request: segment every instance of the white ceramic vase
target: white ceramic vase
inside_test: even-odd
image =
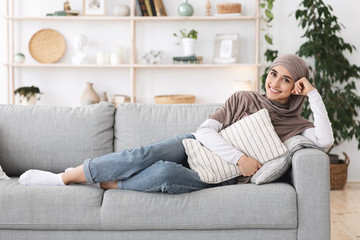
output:
[[[32,95],[29,99],[23,95],[20,95],[20,105],[27,105],[32,106],[36,105],[38,97],[38,96],[37,92],[36,94]]]
[[[183,51],[183,56],[195,56],[196,46],[196,44],[197,40],[192,38],[184,38],[182,39]]]
[[[120,4],[116,4],[115,8],[114,9],[114,15],[117,16],[129,16],[130,14],[130,8],[126,5]]]

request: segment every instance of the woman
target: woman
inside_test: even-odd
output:
[[[226,102],[224,106],[220,108],[201,125],[195,134],[181,135],[148,145],[105,155],[100,157],[85,160],[82,165],[59,174],[36,170],[29,170],[20,176],[19,183],[25,185],[67,185],[73,183],[99,183],[103,189],[122,189],[153,192],[183,193],[215,186],[201,181],[196,173],[188,168],[187,159],[182,143],[184,138],[196,138],[205,146],[225,160],[238,165],[240,171],[244,177],[251,176],[262,166],[257,160],[247,156],[227,143],[218,133],[221,129],[225,128],[238,120],[263,108],[267,108],[276,132],[282,141],[299,134],[309,138],[317,147],[328,148],[333,144],[333,136],[330,122],[324,105],[318,91],[308,82],[309,72],[306,62],[296,55],[285,55],[275,59],[271,67],[266,80],[266,95],[261,95],[255,92],[238,92],[232,95]],[[310,106],[314,116],[314,124],[299,116],[305,96],[309,97]],[[237,182],[236,178],[227,182],[232,184]]]

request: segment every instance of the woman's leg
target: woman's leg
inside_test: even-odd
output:
[[[178,163],[186,163],[187,157],[184,148],[182,144],[182,140],[188,138],[194,138],[194,136],[190,134],[185,134],[166,139],[146,146],[137,147],[130,150],[125,150],[108,154],[103,156],[91,159],[85,160],[83,168],[84,175],[88,183],[97,183],[124,180],[135,174],[140,172],[160,160]]]
[[[152,165],[139,173],[127,179],[117,182],[117,188],[121,189],[148,192],[165,192],[173,194],[190,192],[216,186],[216,185],[207,184],[201,181],[196,172],[181,165],[173,162],[163,161],[158,161]],[[110,182],[103,185],[102,187],[114,188],[114,182]]]
[[[149,145],[135,148],[114,153],[110,153],[96,158],[85,160],[84,164],[64,173],[58,174],[36,170],[30,170],[21,175],[18,183],[25,185],[61,185],[75,183],[96,183],[122,180],[127,178],[151,165],[155,162],[161,159],[178,163],[186,162],[186,154],[182,144],[182,140],[188,138],[194,138],[194,136],[190,134],[185,134],[166,139]]]

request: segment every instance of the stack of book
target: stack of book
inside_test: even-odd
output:
[[[56,11],[53,13],[49,13],[45,15],[47,16],[78,16],[80,13],[80,11],[76,10],[68,10],[64,11]]]
[[[190,56],[186,57],[173,57],[173,63],[176,64],[202,64],[203,62],[203,57],[197,56]]]
[[[138,0],[138,4],[140,8],[141,15],[144,16],[167,16],[162,0]]]

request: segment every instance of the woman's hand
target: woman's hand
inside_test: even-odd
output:
[[[291,94],[296,95],[302,95],[306,96],[309,92],[315,89],[308,80],[304,77],[295,82],[295,85],[292,91],[291,90]]]
[[[255,174],[262,166],[262,164],[256,160],[245,155],[244,155],[238,160],[237,164],[240,171],[243,176],[251,176]]]

